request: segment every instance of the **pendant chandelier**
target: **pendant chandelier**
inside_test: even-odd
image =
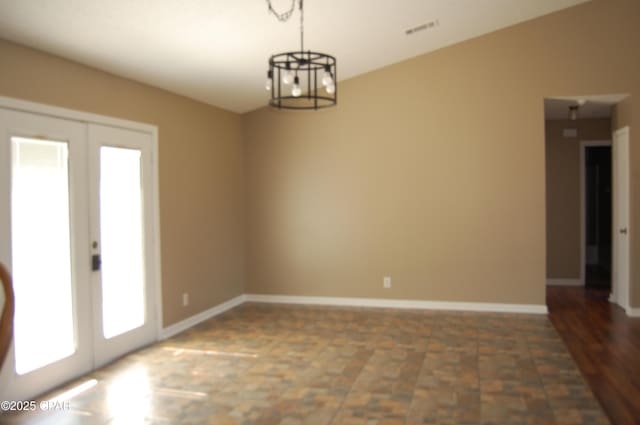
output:
[[[304,49],[304,23],[303,0],[292,0],[291,8],[283,13],[278,13],[272,8],[271,0],[267,0],[269,11],[282,22],[286,22],[295,11],[296,2],[298,2],[300,11],[300,50],[275,54],[270,57],[265,89],[271,93],[270,106],[281,109],[317,109],[335,106],[337,102],[337,75],[336,60],[333,56]]]

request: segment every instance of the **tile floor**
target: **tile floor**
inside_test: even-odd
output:
[[[546,316],[249,304],[245,304],[173,338],[132,354],[43,398],[48,399],[80,383],[95,379],[95,385],[65,402],[65,410],[27,415],[0,415],[0,423],[37,425],[54,424],[196,424],[315,425],[338,424],[358,425],[535,424],[609,424],[608,420],[586,384],[566,348]]]

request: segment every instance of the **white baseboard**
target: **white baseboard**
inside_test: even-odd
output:
[[[161,340],[166,339],[192,327],[202,322],[220,314],[245,302],[247,297],[243,294],[195,315],[162,329],[160,337]]]
[[[640,317],[640,308],[627,307],[626,312],[627,316],[632,317]]]
[[[225,302],[167,327],[161,330],[160,340],[167,339],[200,323],[246,302],[319,305],[408,309],[487,312],[541,314],[548,314],[547,305],[523,304],[486,303],[453,302],[381,299],[365,298],[327,297],[267,295],[253,294],[243,294]],[[636,309],[638,314],[640,309]]]
[[[548,286],[584,286],[579,278],[575,279],[569,278],[548,278],[546,282],[547,287]]]
[[[327,305],[338,306],[371,307],[409,309],[444,310],[486,312],[520,313],[537,314],[548,314],[547,305],[525,304],[485,303],[455,302],[381,299],[365,298],[322,297],[304,296],[288,296],[272,295],[246,294],[244,299],[249,302],[293,304]]]

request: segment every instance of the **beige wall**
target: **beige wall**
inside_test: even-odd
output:
[[[248,210],[248,249],[247,290],[254,293],[370,297],[544,304],[545,300],[545,157],[543,99],[549,96],[640,92],[640,57],[638,53],[640,2],[633,0],[597,0],[370,73],[340,84],[339,107],[316,113],[275,112],[265,108],[243,116]],[[634,196],[632,203],[632,259],[640,253],[640,197]],[[640,145],[632,130],[632,187],[640,187]],[[634,262],[632,268],[637,306],[640,271]],[[382,276],[393,276],[393,289],[382,290]],[[631,125],[640,127],[640,117],[636,109],[630,116]]]
[[[611,141],[611,119],[581,119],[576,121],[562,120],[547,120],[545,124],[546,180],[546,236],[547,278],[564,279],[580,279],[580,207],[581,203],[580,190],[580,141]],[[562,130],[566,128],[577,129],[579,135],[575,138],[564,138]]]
[[[243,293],[244,267],[243,204],[241,123],[239,115],[216,108],[5,41],[0,40],[0,95],[153,124],[159,127],[161,244],[162,266],[163,321],[166,326]],[[190,292],[190,306],[182,308],[182,292]]]
[[[588,3],[429,54],[340,83],[340,106],[329,111],[298,113],[263,109],[241,116],[20,46],[0,40],[0,95],[13,97],[154,124],[160,128],[160,186],[164,325],[169,325],[243,292],[261,293],[544,304],[546,268],[545,229],[545,158],[543,98],[547,96],[640,93],[640,56],[636,54],[639,31],[640,2],[633,0],[594,0]],[[632,192],[631,255],[635,259],[640,251],[640,196]],[[631,188],[640,187],[640,141],[631,130]],[[640,307],[640,266],[632,261],[632,305]],[[631,126],[640,128],[640,109],[632,110],[630,103],[617,115]],[[181,308],[181,293],[191,292],[192,306]],[[393,277],[393,289],[382,290],[382,276]],[[247,263],[243,258],[245,233],[247,237]]]

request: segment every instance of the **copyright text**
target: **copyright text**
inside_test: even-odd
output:
[[[70,410],[70,403],[67,401],[55,401],[51,400],[47,401],[36,401],[32,400],[30,401],[0,401],[0,411],[4,412],[35,411],[39,409],[43,411],[60,410]]]

